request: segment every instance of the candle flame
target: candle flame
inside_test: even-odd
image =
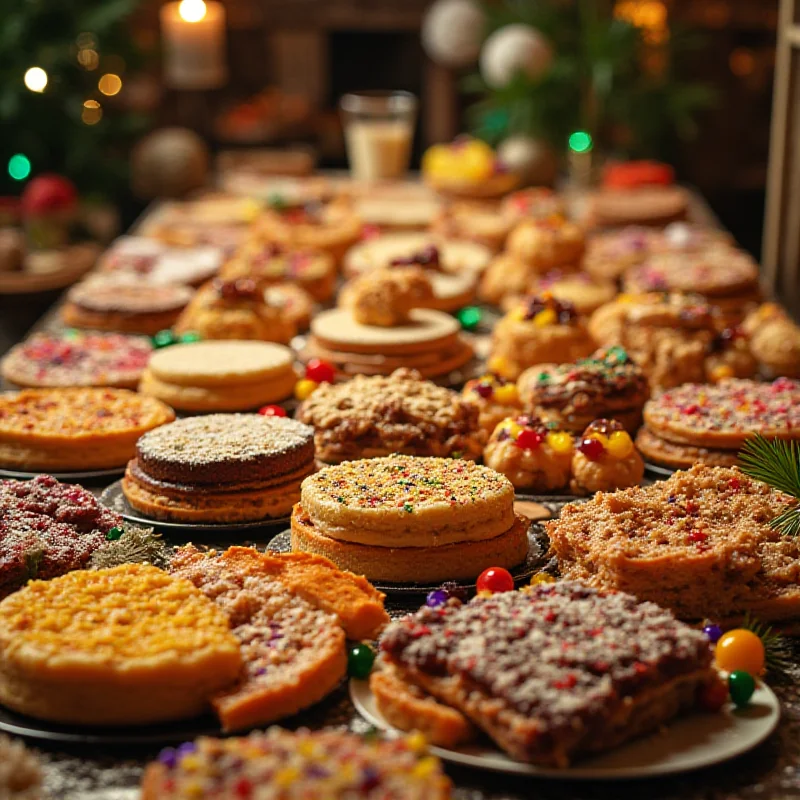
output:
[[[205,0],[181,0],[178,10],[180,17],[187,22],[199,22],[206,16],[207,10]]]

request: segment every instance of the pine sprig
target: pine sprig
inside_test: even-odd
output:
[[[792,663],[792,655],[789,641],[782,635],[776,632],[771,626],[756,619],[747,611],[742,622],[741,627],[750,631],[760,638],[764,647],[765,655],[765,663],[768,670],[774,674],[785,674]]]
[[[792,536],[800,536],[800,446],[797,441],[768,440],[758,434],[756,437],[747,441],[739,454],[742,470],[745,474],[793,497],[796,501],[769,522],[769,526],[785,535]]]

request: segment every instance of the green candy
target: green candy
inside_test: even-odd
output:
[[[117,526],[110,529],[107,533],[105,538],[109,541],[115,541],[120,539],[124,533],[124,528]]]
[[[180,336],[180,343],[191,343],[200,341],[202,337],[199,332],[193,331],[188,331]]]
[[[368,677],[372,669],[375,659],[375,652],[368,644],[360,643],[351,647],[348,653],[348,675],[353,678],[364,679]]]
[[[461,309],[457,312],[456,316],[463,329],[469,331],[475,330],[481,322],[482,316],[482,311],[478,308],[474,306],[468,306]]]
[[[281,194],[277,193],[273,193],[268,196],[267,202],[270,207],[276,210],[281,210],[286,208],[286,203],[284,198]]]
[[[752,675],[742,670],[738,670],[731,673],[728,678],[729,692],[732,700],[737,707],[744,707],[749,703],[756,688],[756,682]]]
[[[175,336],[171,330],[167,329],[157,332],[152,338],[153,346],[158,349],[176,344],[177,340]]]

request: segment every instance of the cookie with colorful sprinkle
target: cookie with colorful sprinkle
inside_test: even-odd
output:
[[[780,377],[771,383],[731,379],[715,385],[687,384],[663,393],[649,401],[644,409],[644,420],[649,431],[671,442],[699,447],[735,450],[757,434],[770,438],[796,440],[800,438],[800,381]]]
[[[617,420],[599,419],[591,423],[583,433],[572,455],[570,490],[577,495],[586,495],[601,491],[611,491],[639,485],[644,477],[644,463],[634,444],[630,435]]]
[[[357,797],[369,800],[448,800],[452,784],[442,771],[438,759],[428,755],[420,736],[385,740],[377,738],[364,739],[344,731],[326,729],[314,732],[304,729],[292,732],[278,728],[272,728],[265,733],[255,733],[245,738],[210,739],[206,738],[162,751],[157,760],[146,768],[142,784],[142,800],[188,800],[197,796],[210,800],[227,800],[234,797],[257,797],[261,800],[300,800],[304,798],[324,798],[328,800],[344,800]]]
[[[492,373],[488,373],[482,377],[468,381],[461,392],[464,400],[478,407],[479,411],[479,424],[481,429],[487,436],[491,435],[497,425],[508,417],[521,413],[522,409],[518,391],[515,383]]]
[[[489,565],[512,567],[524,560],[528,550],[527,523],[513,512],[514,489],[510,481],[495,471],[464,460],[397,456],[348,462],[321,470],[303,481],[301,500],[292,513],[292,550],[322,554],[341,567],[370,578],[398,582],[434,582],[451,579],[473,578]]]
[[[2,362],[2,375],[5,380],[18,386],[35,388],[58,387],[102,386],[135,389],[151,355],[152,345],[147,338],[119,334],[89,333],[75,331],[62,334],[38,333],[11,349]]]

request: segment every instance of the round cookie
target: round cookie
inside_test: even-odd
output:
[[[671,442],[654,434],[646,427],[641,427],[636,438],[636,446],[643,456],[651,463],[677,469],[688,469],[697,464],[725,467],[738,466],[739,462],[737,451],[699,447]]]
[[[175,408],[188,411],[228,411],[247,410],[286,399],[292,393],[296,379],[292,366],[293,354],[287,347],[265,342],[228,341],[180,344],[156,351],[151,358],[140,385],[140,391],[163,399]]]
[[[544,276],[533,284],[531,291],[537,294],[548,292],[558,300],[571,303],[579,315],[590,315],[601,306],[611,301],[617,293],[616,285],[609,281],[597,281],[587,274],[582,272],[564,275],[559,271],[555,271]]]
[[[581,436],[580,441],[572,456],[570,490],[577,495],[592,495],[596,492],[609,492],[641,484],[644,476],[644,463],[629,434],[618,420],[597,419],[588,426]]]
[[[148,565],[128,565],[95,571],[79,570],[49,581],[34,581],[0,603],[0,702],[17,713],[66,724],[123,726],[140,725],[192,717],[206,710],[211,695],[236,681],[242,661],[239,644],[229,629],[228,617],[188,581],[171,577],[166,572]]]
[[[486,247],[495,252],[502,248],[514,221],[506,214],[498,204],[462,202],[456,202],[443,208],[431,226],[431,231],[448,239],[473,241]]]
[[[481,277],[477,293],[479,299],[483,302],[501,306],[509,300],[515,301],[528,294],[539,274],[538,269],[519,257],[507,252],[503,252],[494,257]]]
[[[501,210],[511,221],[516,222],[529,217],[540,218],[546,218],[556,214],[565,214],[565,209],[563,201],[552,189],[545,187],[531,187],[513,192],[504,198],[501,202]]]
[[[578,268],[584,252],[585,244],[583,230],[558,213],[545,218],[524,219],[511,231],[507,243],[507,251],[544,273],[552,269],[574,270]]]
[[[2,374],[4,379],[19,386],[36,388],[57,387],[103,386],[135,389],[153,351],[149,339],[119,334],[75,332],[64,334],[38,333],[11,349],[2,362]]]
[[[63,322],[72,327],[152,335],[161,330],[171,327],[194,294],[193,290],[186,286],[174,284],[154,285],[111,277],[97,277],[76,285],[68,294],[62,313]]]
[[[174,412],[161,401],[122,389],[108,388],[61,388],[57,389],[26,389],[19,392],[0,395],[0,467],[30,471],[63,472],[120,468],[132,455],[137,439],[148,431],[174,419]]]
[[[644,225],[660,227],[686,218],[689,204],[689,196],[685,189],[674,186],[645,186],[640,188],[620,190],[606,189],[597,192],[590,198],[588,212],[588,223],[597,227],[617,227],[627,225]]]
[[[800,382],[780,377],[771,383],[761,383],[750,380],[727,380],[715,385],[687,384],[663,393],[646,404],[644,411],[645,424],[652,433],[671,442],[701,447],[736,450],[756,434],[769,438],[793,440],[800,438]]]

